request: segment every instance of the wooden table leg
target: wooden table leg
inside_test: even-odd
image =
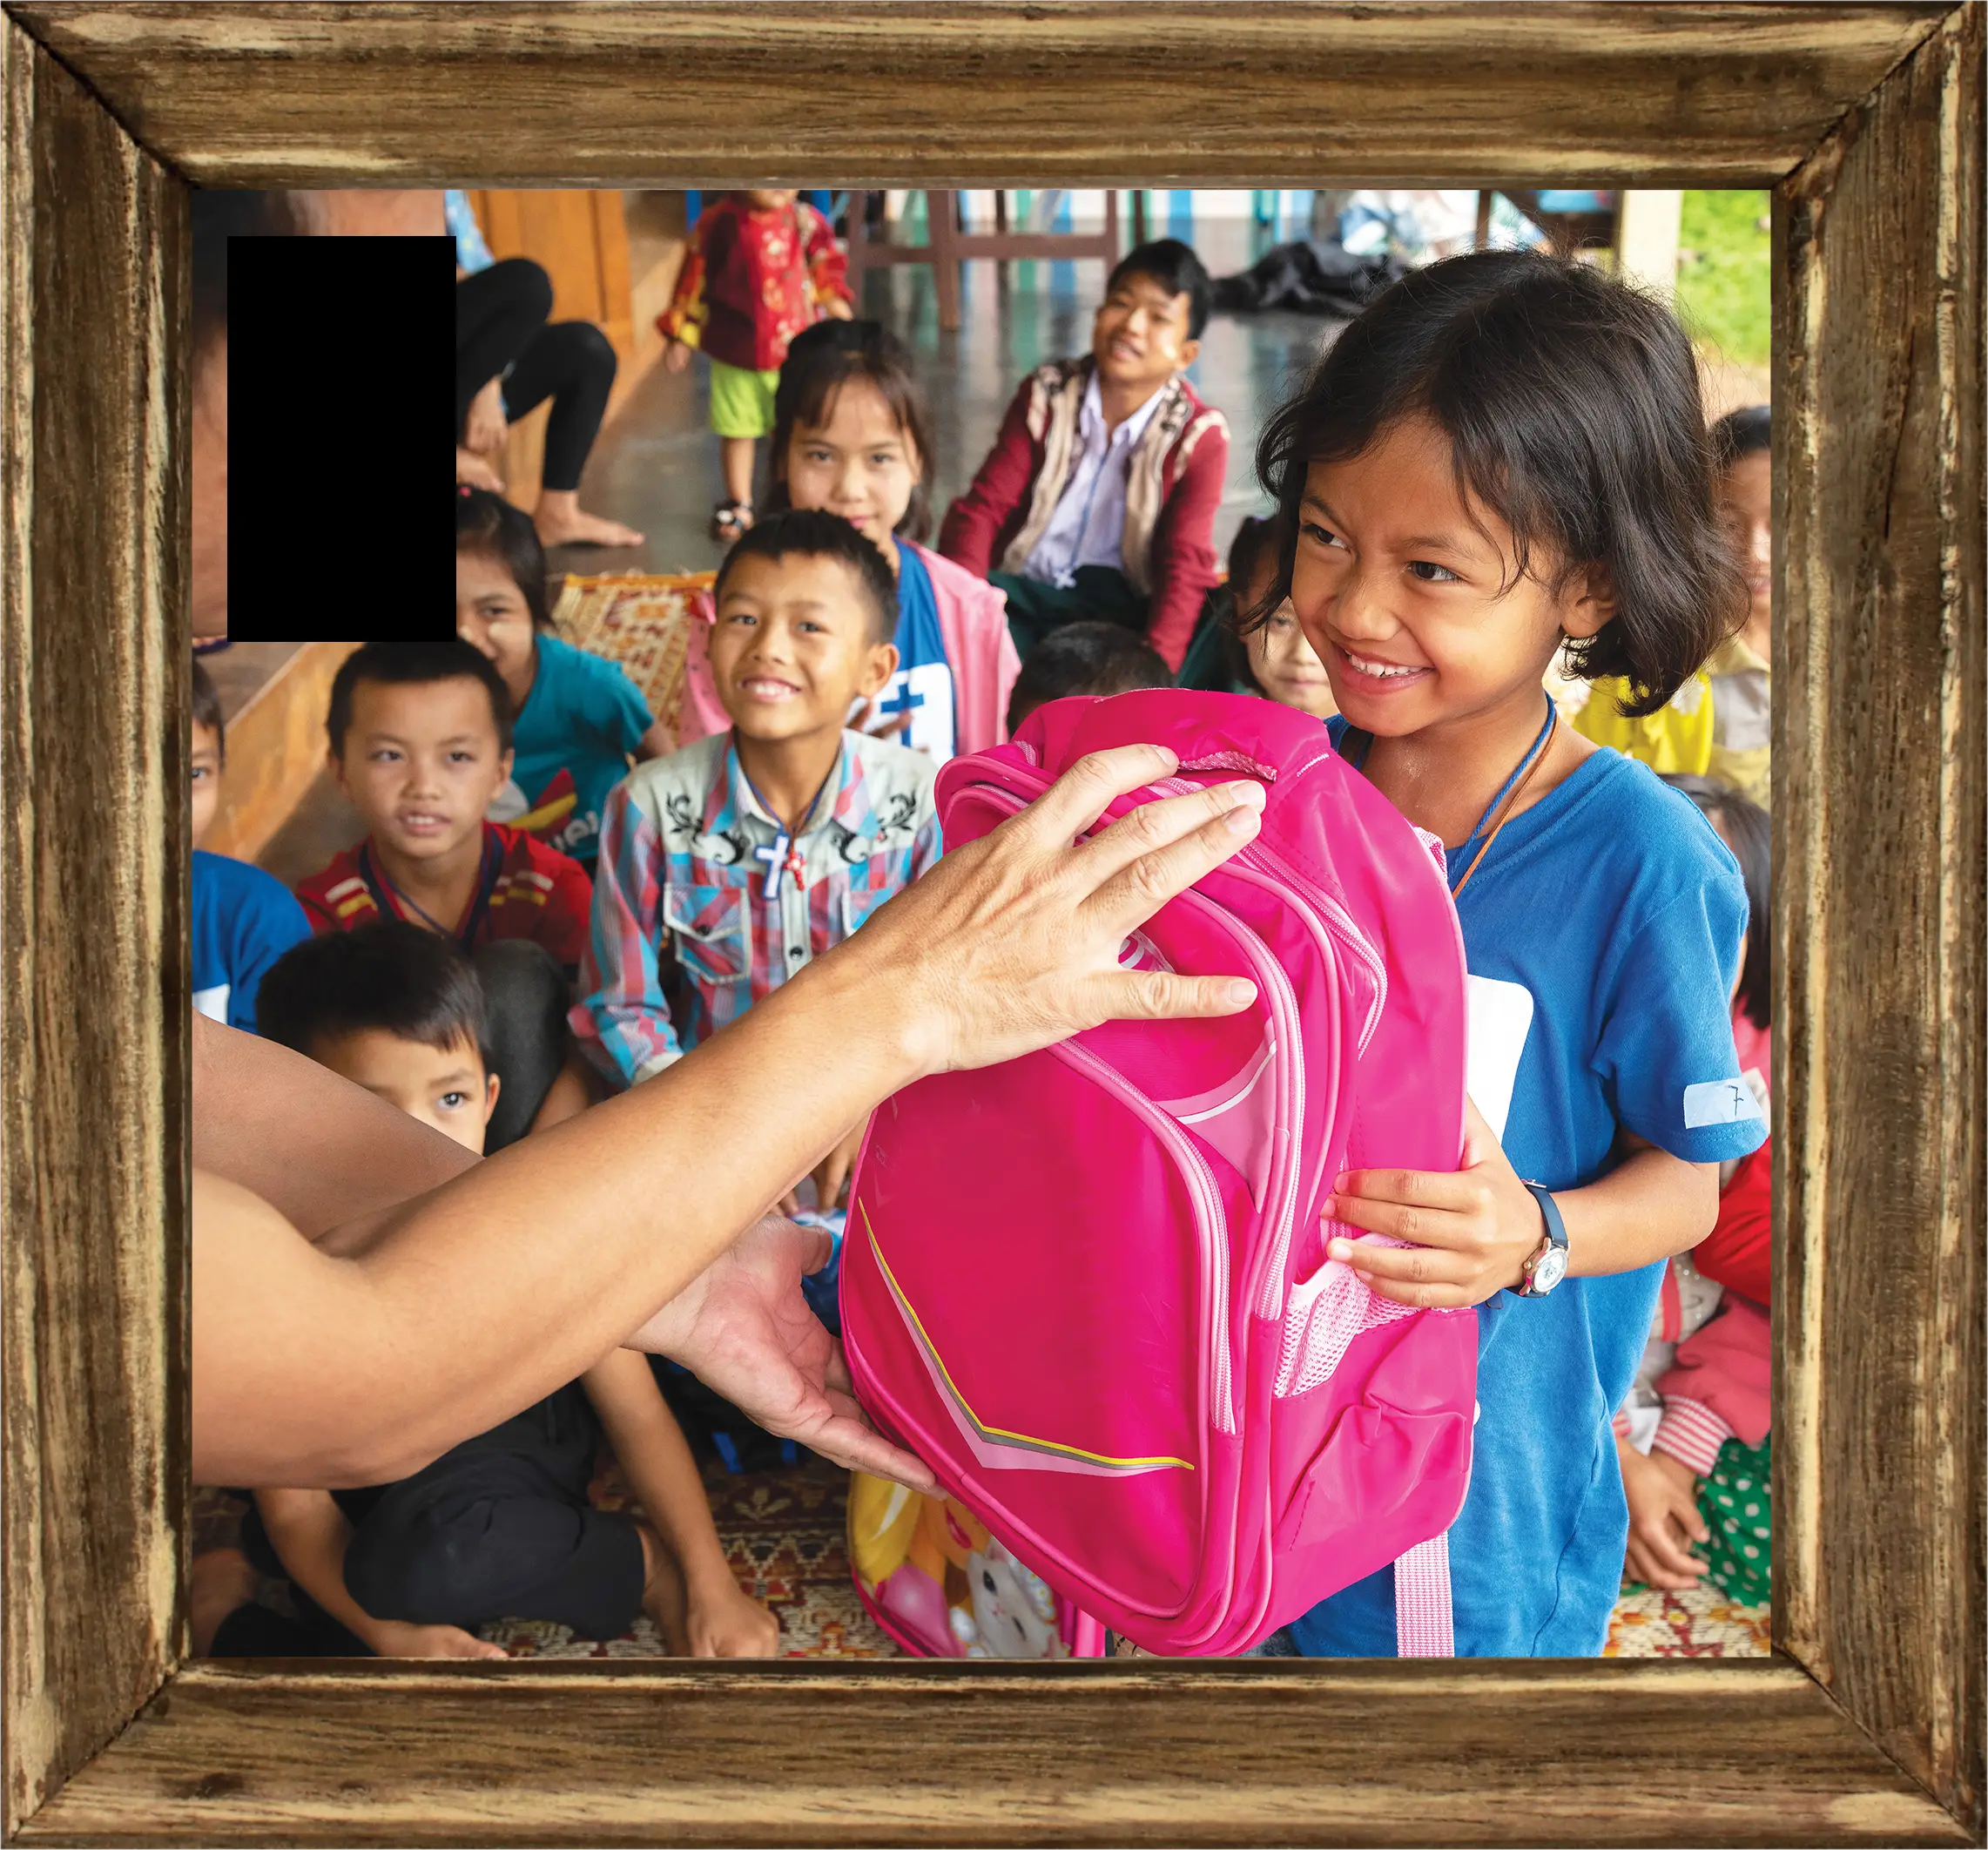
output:
[[[935,283],[939,327],[942,332],[957,332],[961,321],[961,263],[956,253],[958,199],[952,191],[927,191],[927,197],[929,246]]]

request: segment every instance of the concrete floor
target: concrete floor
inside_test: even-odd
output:
[[[1020,380],[1038,363],[1088,349],[1092,312],[1102,293],[1105,268],[1099,261],[1008,264],[974,261],[964,267],[962,326],[954,334],[939,332],[931,271],[921,266],[900,266],[866,275],[863,312],[895,327],[916,354],[933,425],[933,502],[937,514],[966,486],[996,434],[1001,415]],[[656,368],[643,380],[597,442],[581,486],[583,505],[644,530],[647,544],[639,549],[562,548],[552,558],[553,571],[691,571],[715,567],[723,550],[705,536],[710,510],[722,491],[716,440],[708,430],[707,368],[695,360],[682,375]],[[1336,323],[1293,314],[1212,317],[1189,378],[1203,398],[1226,413],[1232,430],[1229,481],[1215,538],[1223,552],[1243,517],[1267,508],[1255,483],[1252,446],[1262,422],[1302,375]],[[1241,220],[1221,219],[1192,226],[1191,237],[1212,275],[1242,270],[1268,245],[1270,233]]]

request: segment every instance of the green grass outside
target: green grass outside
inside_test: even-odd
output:
[[[1694,338],[1717,348],[1730,362],[1747,367],[1766,367],[1770,353],[1770,240],[1762,226],[1770,207],[1767,191],[1722,190],[1683,192],[1676,296],[1681,315]]]

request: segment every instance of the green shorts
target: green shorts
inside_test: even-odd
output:
[[[779,376],[778,369],[758,370],[738,368],[712,358],[710,361],[710,415],[711,430],[721,437],[757,439],[769,435],[773,428],[774,396]]]

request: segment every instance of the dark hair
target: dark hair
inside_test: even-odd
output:
[[[1527,576],[1538,547],[1557,556],[1556,596],[1586,567],[1607,569],[1617,613],[1595,636],[1567,645],[1571,672],[1587,679],[1620,676],[1628,683],[1626,715],[1656,712],[1745,617],[1745,589],[1713,510],[1711,456],[1692,348],[1674,316],[1659,304],[1587,263],[1524,251],[1481,251],[1435,262],[1394,282],[1344,328],[1301,391],[1273,415],[1258,442],[1258,475],[1288,520],[1277,577],[1252,623],[1289,595],[1299,510],[1310,463],[1352,458],[1401,418],[1425,415],[1449,436],[1458,490],[1488,506],[1513,533],[1515,576]]]
[[[489,694],[501,752],[510,751],[513,736],[513,716],[509,692],[493,664],[470,644],[453,637],[414,641],[374,641],[364,645],[346,659],[334,680],[327,722],[332,753],[342,760],[346,735],[351,725],[354,691],[362,683],[398,685],[428,685],[458,679],[471,679],[483,685]]]
[[[1256,573],[1266,551],[1274,545],[1277,537],[1278,522],[1276,517],[1250,517],[1243,519],[1231,542],[1227,558],[1227,573],[1229,584],[1239,591]]]
[[[1767,810],[1710,777],[1678,773],[1665,776],[1663,780],[1687,796],[1714,822],[1722,826],[1742,873],[1749,905],[1745,962],[1738,994],[1739,1005],[1750,1022],[1763,1030],[1772,1027],[1771,823]]]
[[[198,358],[213,341],[226,334],[227,316],[227,242],[231,237],[295,235],[302,230],[290,196],[286,192],[195,189],[191,195],[191,305],[194,355]]]
[[[502,496],[468,484],[456,485],[456,550],[485,555],[499,561],[516,585],[526,604],[535,630],[549,628],[552,625],[547,601],[547,561],[532,519]]]
[[[1104,621],[1078,621],[1053,631],[1030,651],[1013,686],[1007,718],[1010,734],[1037,707],[1055,699],[1081,694],[1105,696],[1139,689],[1173,686],[1174,678],[1162,658],[1142,636],[1118,625]]]
[[[209,729],[215,734],[219,756],[226,762],[226,731],[224,715],[219,695],[210,675],[199,659],[196,657],[192,658],[192,719],[194,726]]]
[[[1150,279],[1170,296],[1189,295],[1188,339],[1197,340],[1205,327],[1212,303],[1212,285],[1209,274],[1194,250],[1182,240],[1169,238],[1148,242],[1135,247],[1113,267],[1106,284],[1107,297],[1127,276],[1140,275]]]
[[[825,510],[787,509],[760,519],[734,544],[718,569],[712,593],[714,604],[722,597],[727,579],[740,561],[755,556],[775,560],[795,555],[834,558],[846,566],[870,611],[873,642],[888,644],[894,637],[899,617],[898,588],[880,549],[845,519]]]
[[[1771,446],[1771,414],[1769,406],[1758,405],[1736,409],[1721,417],[1712,425],[1709,435],[1715,469],[1722,474],[1749,455],[1769,450]]]
[[[408,922],[381,920],[347,932],[321,933],[291,948],[264,975],[256,995],[257,1028],[261,1036],[308,1056],[319,1042],[374,1030],[444,1051],[467,1042],[489,1067],[488,1015],[483,990],[473,962],[453,941]]]
[[[1277,559],[1278,523],[1276,517],[1248,517],[1242,522],[1230,545],[1225,583],[1210,591],[1210,618],[1219,625],[1219,650],[1223,671],[1229,682],[1262,696],[1265,692],[1255,674],[1244,638],[1254,614],[1244,603],[1250,581],[1268,557]]]
[[[797,424],[819,429],[827,424],[842,386],[852,379],[866,381],[876,390],[916,453],[920,474],[895,533],[919,542],[931,532],[932,517],[925,482],[933,457],[923,395],[913,371],[911,351],[896,334],[875,321],[828,319],[817,322],[793,338],[779,371],[770,453],[772,478],[765,505],[769,511],[783,511],[792,506],[785,472],[786,455]]]

